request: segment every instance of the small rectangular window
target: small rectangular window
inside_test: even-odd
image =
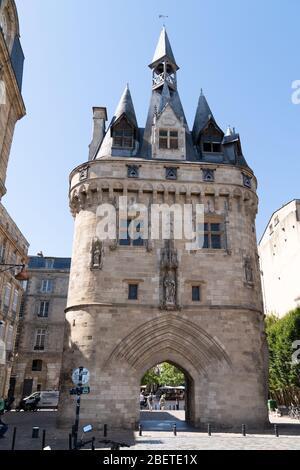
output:
[[[43,351],[45,348],[45,344],[46,330],[44,329],[37,329],[35,335],[35,343],[34,350],[41,351]]]
[[[129,284],[128,289],[128,299],[131,300],[137,300],[138,298],[138,285],[136,284]]]
[[[220,153],[221,151],[221,144],[217,143],[213,143],[212,146],[212,151],[216,153]]]
[[[200,286],[193,286],[192,289],[192,301],[199,302],[201,299],[200,290]]]
[[[5,307],[9,307],[10,306],[11,294],[12,286],[10,284],[6,284],[4,298],[4,305]]]
[[[39,304],[38,312],[38,316],[43,318],[47,318],[49,313],[49,301],[41,301]]]
[[[211,143],[209,142],[204,142],[203,145],[203,151],[206,152],[211,152]]]
[[[162,149],[168,149],[175,150],[179,148],[178,139],[178,131],[172,130],[160,130],[159,133],[159,148]]]
[[[19,302],[19,291],[16,289],[15,288],[13,299],[12,309],[14,313],[16,313],[18,308]]]
[[[42,280],[41,291],[44,293],[51,293],[53,290],[53,280],[49,279],[45,280]]]
[[[221,249],[221,236],[219,235],[213,235],[212,233],[211,238],[211,245],[212,249]]]

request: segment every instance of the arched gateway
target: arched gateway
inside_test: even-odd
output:
[[[90,148],[90,160],[70,173],[70,207],[75,219],[75,232],[66,321],[66,331],[59,423],[69,426],[74,418],[74,402],[69,395],[72,369],[82,366],[89,368],[91,393],[82,399],[81,420],[101,428],[106,423],[111,427],[135,428],[139,420],[139,389],[142,376],[153,365],[168,361],[183,370],[189,383],[188,418],[196,427],[208,423],[230,427],[245,424],[261,426],[267,422],[267,355],[255,230],[255,218],[257,210],[256,180],[243,155],[239,135],[229,128],[225,135],[216,122],[202,92],[200,97],[193,130],[189,131],[177,89],[177,66],[165,29],[163,29],[152,64],[153,77],[151,103],[145,130],[138,127],[130,91],[127,86],[111,123],[106,130],[106,108],[94,108],[94,136]],[[188,219],[196,236],[193,244],[186,229]],[[167,229],[163,236],[158,236],[160,220],[162,228]],[[163,212],[172,205],[171,213]],[[110,234],[105,240],[102,232]],[[180,232],[181,221],[185,231]]]

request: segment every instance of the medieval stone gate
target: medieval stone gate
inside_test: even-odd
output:
[[[177,66],[165,29],[162,33],[151,65],[153,76],[151,101],[145,130],[138,127],[130,91],[127,85],[110,125],[106,128],[107,114],[105,108],[94,108],[95,129],[88,162],[75,169],[70,175],[70,207],[75,220],[74,242],[66,320],[66,332],[59,420],[62,425],[73,421],[74,405],[68,393],[72,368],[86,366],[91,372],[91,394],[82,400],[82,420],[101,428],[104,424],[114,427],[136,428],[139,418],[139,389],[142,375],[154,365],[168,360],[184,370],[190,382],[189,419],[197,427],[209,422],[221,426],[238,426],[243,423],[262,427],[267,421],[267,354],[255,228],[258,199],[256,194],[257,182],[243,155],[239,135],[230,128],[225,134],[216,122],[205,98],[201,92],[192,133],[188,127],[177,89]],[[148,224],[139,218],[142,204],[148,216],[152,214],[154,205],[175,206],[183,211],[186,205],[203,208],[205,221],[198,227],[193,217],[193,226],[203,239],[200,249],[188,247],[185,237],[169,240],[152,238],[152,218]],[[98,233],[104,207],[115,216],[115,232],[104,241]],[[133,224],[141,238],[135,238],[127,228]],[[120,197],[127,198],[129,210],[124,213]],[[173,234],[174,219],[170,226]]]

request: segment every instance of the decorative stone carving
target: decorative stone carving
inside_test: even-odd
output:
[[[203,181],[206,182],[214,182],[215,180],[215,170],[209,169],[202,169],[203,175]]]
[[[138,178],[139,176],[139,167],[136,165],[128,165],[127,168],[127,174],[128,178]]]
[[[177,168],[172,167],[168,167],[167,169],[166,167],[166,179],[173,180],[177,180]]]
[[[101,270],[103,265],[103,254],[104,256],[103,242],[98,239],[99,238],[94,238],[92,244],[91,265],[91,269],[94,270]]]
[[[165,303],[166,307],[170,306],[175,308],[176,304],[176,283],[173,277],[173,276],[172,272],[169,272],[165,278],[164,282],[165,296]]]
[[[165,310],[174,310],[179,309],[177,298],[178,298],[178,260],[177,251],[174,247],[174,243],[173,240],[167,240],[164,247],[161,252],[161,289],[162,293],[161,308]]]
[[[254,279],[253,276],[253,272],[252,263],[250,258],[246,258],[245,261],[244,267],[245,271],[245,278],[247,283],[249,284],[253,284]]]
[[[246,187],[251,189],[252,187],[252,177],[249,176],[243,173],[243,185]]]
[[[88,179],[89,173],[88,175],[89,171],[89,167],[87,166],[88,167],[84,167],[80,169],[79,174],[79,180],[80,182],[85,180]]]

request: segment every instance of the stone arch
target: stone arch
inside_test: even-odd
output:
[[[201,188],[198,186],[193,186],[191,189],[191,194],[201,194]]]
[[[147,192],[153,192],[153,185],[150,183],[145,183],[142,187],[142,191]]]
[[[175,316],[172,314],[167,314],[143,324],[134,330],[117,345],[106,362],[107,367],[113,361],[125,361],[133,368],[138,371],[142,370],[156,354],[161,356],[167,353],[180,358],[188,364],[196,371],[198,375],[205,375],[206,369],[214,363],[221,363],[228,367],[231,367],[231,362],[229,357],[224,349],[215,338],[212,337],[196,324],[183,317]]]

